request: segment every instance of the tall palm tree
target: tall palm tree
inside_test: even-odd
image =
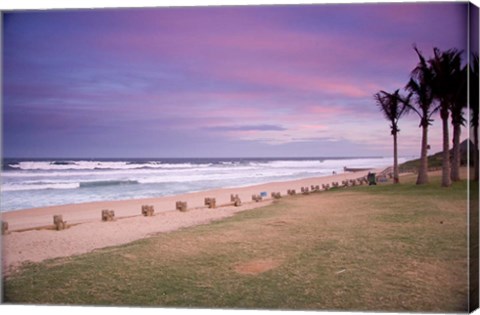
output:
[[[416,184],[419,185],[428,183],[428,157],[427,153],[428,147],[428,128],[433,120],[431,117],[435,112],[433,100],[433,95],[431,83],[432,79],[432,73],[425,59],[417,48],[415,45],[414,48],[419,58],[419,62],[418,64],[411,73],[411,77],[405,88],[413,94],[413,104],[406,104],[420,117],[420,126],[422,129],[421,155]]]
[[[434,57],[429,60],[429,64],[432,71],[432,88],[434,96],[439,102],[439,108],[440,116],[442,120],[443,140],[442,167],[442,186],[447,187],[451,185],[450,170],[449,134],[449,130],[448,121],[450,108],[454,101],[457,94],[455,81],[461,69],[461,52],[456,49],[452,49],[442,52],[438,48],[434,48]]]
[[[400,130],[398,128],[398,121],[409,109],[406,104],[410,101],[399,94],[399,90],[397,90],[391,94],[384,91],[380,91],[374,95],[377,104],[381,110],[387,120],[390,121],[391,134],[393,135],[394,155],[393,175],[394,179],[394,183],[399,183],[398,157],[397,146],[397,135]]]
[[[465,66],[457,75],[455,82],[456,95],[454,100],[450,107],[451,116],[451,120],[453,127],[453,156],[451,166],[451,181],[460,181],[460,141],[461,127],[465,125],[466,120],[464,117],[464,110],[467,106],[467,76],[468,66]]]
[[[471,64],[469,68],[470,72],[470,96],[469,101],[472,114],[470,123],[473,129],[474,146],[473,150],[474,154],[474,180],[478,181],[479,177],[479,151],[478,136],[479,114],[479,58],[478,54],[474,54],[472,60]]]

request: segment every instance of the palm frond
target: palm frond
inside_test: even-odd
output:
[[[396,92],[390,93],[383,91],[378,92],[374,96],[377,105],[380,109],[386,119],[391,122],[391,126],[392,134],[399,131],[397,124],[399,119],[408,112],[409,108],[407,105],[409,97],[404,97],[400,95],[399,90],[394,91]]]
[[[431,118],[430,120],[433,103],[433,87],[432,89],[433,72],[431,67],[416,45],[413,46],[413,47],[419,59],[419,64],[412,70],[410,79],[405,87],[405,89],[413,94],[413,103],[410,103],[409,108],[410,110],[414,110],[420,117],[420,126],[427,124],[430,124]]]
[[[472,110],[472,114],[470,123],[472,127],[478,127],[479,123],[479,101],[480,103],[479,96],[479,58],[478,54],[473,54],[471,64],[469,68],[470,74],[470,92],[469,99],[470,109]]]

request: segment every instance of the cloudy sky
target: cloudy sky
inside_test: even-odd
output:
[[[334,156],[391,156],[392,142],[388,123],[376,107],[373,95],[380,90],[393,91],[404,86],[418,60],[412,46],[415,42],[426,56],[431,56],[433,47],[467,49],[466,3],[401,3],[397,4],[370,4],[262,6],[37,11],[5,13],[3,19],[3,89],[3,155],[8,157],[175,157]],[[417,117],[413,114],[400,121],[399,155],[419,155],[420,131]],[[431,132],[432,151],[440,151],[441,132],[440,119],[436,116]]]

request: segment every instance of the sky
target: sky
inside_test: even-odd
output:
[[[426,57],[433,56],[433,48],[467,50],[467,4],[456,3],[347,4],[211,7],[14,11],[3,14],[3,88],[2,129],[3,157],[55,157],[88,158],[129,157],[267,157],[392,156],[393,147],[389,124],[376,106],[373,95],[381,90],[391,92],[404,87],[418,59],[411,45],[416,44]],[[419,155],[421,134],[418,116],[412,114],[400,120],[399,156]],[[436,115],[429,134],[433,153],[441,150],[441,119]]]

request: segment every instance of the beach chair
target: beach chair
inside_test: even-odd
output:
[[[187,202],[177,201],[176,204],[176,210],[183,212],[186,212],[187,210]]]
[[[234,199],[233,203],[235,207],[238,207],[242,205],[241,200],[237,194]]]
[[[150,205],[142,205],[141,210],[142,215],[145,216],[153,216],[154,214],[154,207]]]
[[[204,202],[207,207],[208,205],[208,208],[216,208],[216,199],[214,198],[205,198],[205,202]]]
[[[113,210],[104,209],[103,211],[102,209],[101,215],[102,221],[106,221],[104,222],[110,221],[114,221],[115,219],[115,214]]]
[[[258,202],[262,201],[262,197],[261,195],[257,195],[253,194],[252,197],[252,201]]]
[[[67,228],[66,221],[63,220],[62,215],[54,215],[53,218],[54,223],[56,231],[57,230],[63,230]]]
[[[281,197],[281,196],[280,192],[272,192],[271,195],[272,198],[275,199],[280,199]]]
[[[1,221],[2,226],[1,227],[1,234],[4,235],[8,234],[9,233],[8,228],[8,222],[4,221]]]

